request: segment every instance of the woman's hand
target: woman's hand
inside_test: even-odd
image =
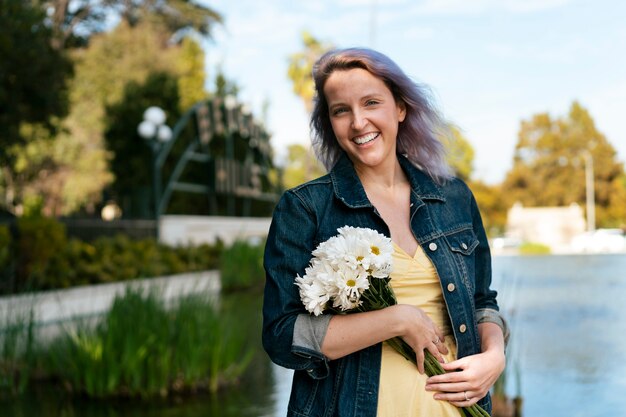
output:
[[[487,395],[489,390],[503,370],[505,363],[504,352],[498,353],[494,351],[489,351],[473,355],[442,365],[443,369],[448,373],[427,378],[426,391],[438,391],[433,397],[438,400],[446,400],[458,407],[467,407],[474,404]]]
[[[467,407],[476,403],[486,395],[504,369],[506,360],[504,350],[504,343],[501,329],[493,323],[483,323],[478,326],[483,348],[483,353],[468,356],[446,364],[442,364],[443,369],[448,373],[427,378],[426,391],[436,391],[435,399],[448,401],[458,407]]]
[[[416,354],[416,359],[418,370],[422,375],[424,372],[424,362],[425,358],[424,349],[427,349],[441,363],[445,363],[442,354],[447,354],[448,350],[444,343],[444,334],[439,328],[422,309],[413,306],[400,304],[388,308],[393,309],[396,316],[401,324],[399,336],[407,343],[411,346]]]

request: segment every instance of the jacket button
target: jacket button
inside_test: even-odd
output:
[[[432,251],[436,251],[438,247],[436,243],[435,242],[431,242],[428,247]]]
[[[466,243],[462,243],[461,246],[463,250],[467,250],[468,248],[468,247]]]
[[[447,289],[449,292],[453,292],[455,289],[456,288],[454,284],[452,283],[450,283],[447,285]]]
[[[465,333],[467,329],[467,326],[465,324],[461,324],[459,327],[459,331],[462,333]]]

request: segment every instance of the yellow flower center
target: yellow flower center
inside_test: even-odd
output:
[[[351,287],[355,287],[356,285],[356,281],[353,279],[348,279],[346,283],[347,286]]]
[[[371,251],[374,255],[378,255],[380,254],[380,250],[379,248],[375,246],[371,246]]]
[[[357,256],[357,261],[361,261],[365,258],[363,256]]]

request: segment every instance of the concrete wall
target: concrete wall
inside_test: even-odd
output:
[[[47,291],[8,297],[0,297],[0,328],[15,321],[22,322],[28,319],[32,311],[35,324],[41,327],[100,315],[108,310],[116,296],[124,294],[126,287],[158,290],[164,301],[169,302],[187,294],[204,292],[217,298],[220,288],[220,282],[219,271],[205,271],[204,272],[190,273],[155,278],[89,286],[77,287],[70,289]]]
[[[172,246],[191,244],[212,243],[219,239],[228,245],[233,243],[236,239],[255,240],[260,240],[266,237],[270,226],[271,218],[222,217],[218,216],[197,216],[167,215],[161,217],[159,228],[159,241]]]

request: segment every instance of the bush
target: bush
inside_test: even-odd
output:
[[[220,268],[222,289],[227,292],[260,286],[264,283],[265,275],[263,264],[263,256],[264,246],[263,242],[254,243],[241,240],[237,240],[230,247],[223,249],[220,260]]]
[[[14,286],[13,278],[14,278],[13,268],[14,264],[13,259],[13,244],[9,227],[0,224],[0,294],[11,291],[13,290]]]
[[[170,247],[159,243],[154,239],[132,239],[127,236],[102,237],[90,242],[67,238],[64,225],[54,219],[41,217],[20,218],[17,222],[17,236],[12,245],[10,231],[4,226],[0,226],[0,294],[7,294],[31,291],[64,288],[75,286],[113,282],[213,269],[218,268],[222,244],[181,247]]]
[[[540,243],[526,242],[521,244],[519,248],[519,253],[522,255],[546,255],[551,253],[550,247]]]
[[[17,220],[17,226],[18,230],[16,242],[16,247],[17,261],[15,290],[20,290],[27,289],[32,285],[35,289],[39,286],[38,282],[45,281],[46,269],[52,258],[61,250],[66,246],[67,239],[64,225],[53,219],[42,217],[25,217]]]

